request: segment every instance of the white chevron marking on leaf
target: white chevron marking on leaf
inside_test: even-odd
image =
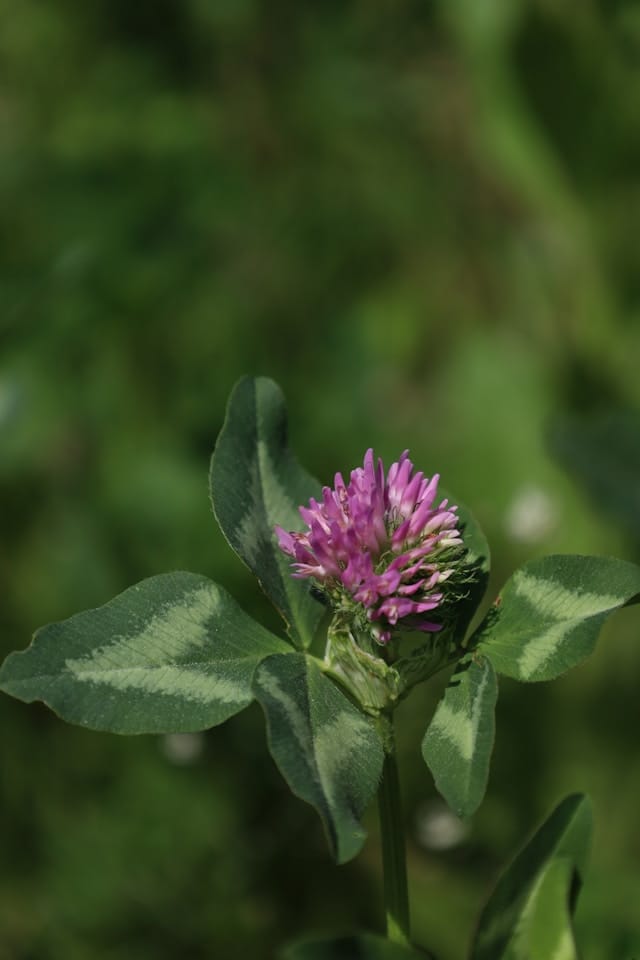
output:
[[[269,448],[264,439],[258,439],[258,455],[262,477],[269,478],[269,482],[264,485],[263,492],[268,518],[278,518],[277,522],[286,528],[291,524],[300,528],[302,522],[297,509],[285,487],[279,482],[274,464],[272,460]]]
[[[611,609],[621,604],[624,598],[605,593],[599,594],[569,590],[554,582],[520,571],[514,575],[514,584],[517,595],[539,610],[545,616],[557,622],[540,626],[540,635],[527,640],[517,663],[524,679],[535,675],[536,671],[551,657],[562,643],[583,620]]]
[[[261,487],[258,461],[253,459],[249,467],[250,481],[249,488],[246,492],[246,512],[241,521],[234,531],[234,536],[238,542],[240,554],[248,559],[255,557],[256,549],[259,545],[258,540],[262,532],[259,525],[256,521],[256,512],[261,512]]]
[[[212,641],[207,624],[220,608],[220,597],[208,584],[186,593],[181,604],[173,602],[150,619],[142,631],[134,635],[118,635],[110,642],[94,650],[90,656],[65,661],[65,665],[77,676],[87,672],[110,671],[135,667],[158,668],[179,660],[183,661],[190,651],[200,650]]]
[[[271,528],[276,522],[285,527],[293,529],[301,525],[301,520],[286,490],[279,482],[270,456],[268,447],[264,440],[259,439],[257,443],[257,456],[252,460],[249,468],[250,484],[247,494],[247,511],[234,532],[241,554],[249,559],[256,555],[256,548],[260,546],[260,539],[266,537],[275,538],[275,534]],[[256,515],[264,515],[267,526],[266,531],[257,519]],[[276,557],[281,556],[277,550]]]
[[[209,704],[213,702],[234,704],[249,700],[246,683],[236,682],[231,678],[218,675],[207,675],[199,665],[193,668],[176,665],[87,669],[82,666],[85,661],[70,661],[67,665],[78,681],[104,685],[120,691],[130,689],[143,693],[171,695],[185,700]]]
[[[294,734],[310,772],[314,770],[313,752],[310,748],[311,741],[308,734],[308,720],[301,708],[291,695],[284,689],[278,676],[271,672],[263,665],[260,677],[260,682],[263,688],[277,701],[282,705],[288,718],[290,727]]]
[[[551,618],[558,620],[569,620],[589,617],[620,605],[624,600],[623,596],[604,593],[593,593],[567,589],[556,582],[537,577],[521,570],[514,574],[513,580],[516,594]]]
[[[481,706],[488,681],[490,676],[485,672],[476,691],[470,715],[461,711],[455,711],[446,701],[441,701],[432,721],[432,729],[452,744],[457,750],[464,761],[469,762],[473,758],[478,729],[481,717]]]
[[[562,643],[582,621],[578,620],[550,625],[543,628],[544,632],[534,639],[528,640],[518,660],[521,676],[524,679],[534,676],[536,672],[546,661],[550,659]]]
[[[312,722],[292,696],[287,692],[274,674],[263,668],[260,681],[263,688],[282,705],[310,773],[328,801],[330,807],[335,806],[336,800],[334,789],[341,779],[340,775],[360,760],[358,748],[362,738],[369,737],[370,729],[367,720],[344,710],[327,722],[315,727]],[[338,742],[341,749],[335,750]]]
[[[335,806],[335,785],[347,775],[349,780],[358,781],[357,768],[370,758],[364,756],[360,748],[362,740],[370,735],[370,727],[366,720],[354,714],[342,711],[315,733],[315,760],[331,806]],[[336,744],[340,744],[340,749],[336,751]]]

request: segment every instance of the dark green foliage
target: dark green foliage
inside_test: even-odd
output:
[[[292,578],[290,559],[279,549],[273,528],[277,522],[286,530],[300,529],[303,525],[297,508],[320,492],[320,485],[300,467],[287,445],[287,426],[284,400],[280,388],[272,381],[265,378],[245,378],[237,384],[229,401],[226,420],[218,438],[211,464],[210,481],[211,498],[216,518],[229,543],[258,578],[265,591],[283,616],[296,643],[308,648],[324,609],[312,596],[307,582]]]
[[[498,672],[523,681],[552,680],[582,661],[593,651],[600,629],[608,616],[625,605],[637,603],[640,598],[640,566],[612,558],[574,556],[548,556],[528,563],[513,574],[472,641],[479,651],[488,656]]]
[[[594,504],[620,525],[636,547],[640,544],[640,432],[640,417],[637,413],[608,411],[591,417],[564,418],[553,424],[549,434],[549,443],[552,452],[586,492]]]
[[[592,819],[590,804],[584,796],[576,795],[566,798],[553,812],[504,873],[482,913],[471,953],[471,960],[545,960],[552,957],[562,960],[577,960],[571,920],[583,880],[591,841]]]
[[[474,813],[483,799],[486,790],[495,729],[494,711],[498,692],[497,679],[489,658],[468,654],[456,668],[425,734],[422,745],[423,756],[433,775],[437,788],[458,816],[467,817]]]
[[[429,955],[416,948],[405,947],[381,938],[368,935],[348,936],[317,941],[307,941],[291,946],[281,954],[281,960],[421,960],[429,960]]]
[[[302,654],[270,656],[262,662],[254,678],[254,693],[265,712],[270,750],[293,792],[315,806],[323,820],[330,847],[338,862],[343,863],[358,853],[366,836],[359,821],[376,792],[382,771],[383,747],[372,720],[355,708],[319,668],[316,661]]]
[[[545,459],[540,438],[548,415],[640,406],[638,308],[640,270],[636,203],[639,156],[637,6],[626,0],[575,5],[435,3],[301,4],[186,0],[181,3],[0,3],[0,202],[0,496],[0,620],[4,653],[26,645],[34,627],[104,603],[132,583],[176,567],[203,571],[274,632],[280,620],[218,534],[207,502],[205,471],[231,385],[246,371],[275,377],[290,400],[294,449],[322,482],[358,463],[369,442],[388,460],[409,444],[414,461],[472,504],[492,544],[495,578],[489,596],[534,552],[628,554],[632,522],[618,520],[632,498],[625,482],[615,514],[606,480],[599,481],[592,509]],[[360,862],[335,870],[309,808],[292,798],[264,748],[263,719],[256,708],[204,737],[204,755],[179,769],[164,753],[164,739],[124,739],[87,733],[4,697],[0,703],[3,830],[0,882],[0,952],[18,960],[165,960],[241,956],[271,960],[279,943],[333,917],[336,929],[373,928],[377,916],[376,885]],[[440,692],[421,689],[421,710],[401,714],[400,751],[411,848],[414,926],[445,957],[463,956],[470,924],[498,863],[554,796],[583,785],[594,797],[599,835],[579,917],[591,960],[640,955],[639,883],[634,846],[640,778],[634,755],[638,671],[637,617],[623,611],[591,662],[555,685],[503,683],[491,790],[466,842],[425,862],[415,828],[432,785],[415,750]],[[529,542],[515,537],[510,507],[528,485],[543,491],[554,510]],[[609,428],[589,446],[588,460],[601,471],[620,444]],[[455,903],[455,924],[434,904]]]
[[[193,732],[219,724],[247,706],[252,700],[251,684],[257,663],[271,654],[289,650],[288,643],[269,633],[247,616],[224,590],[202,576],[182,572],[157,576],[132,587],[99,609],[77,614],[66,621],[39,629],[29,650],[12,654],[0,669],[0,689],[29,703],[40,698],[65,720],[92,729],[125,734]]]

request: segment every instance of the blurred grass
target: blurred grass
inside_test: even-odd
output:
[[[406,447],[476,511],[493,545],[495,590],[518,562],[552,550],[610,553],[638,560],[635,460],[621,463],[620,452],[638,446],[640,257],[636,234],[640,201],[640,16],[633,2],[552,4],[544,0],[332,3],[95,0],[94,4],[0,0],[0,443],[2,648],[22,647],[35,626],[102,602],[134,580],[172,568],[194,569],[222,581],[258,617],[275,622],[259,592],[216,530],[207,499],[207,465],[229,390],[242,373],[266,373],[280,381],[290,402],[294,443],[305,465],[324,480],[356,464],[369,444],[389,459]],[[379,924],[376,841],[356,863],[338,870],[329,863],[315,814],[289,795],[267,756],[257,708],[204,737],[202,752],[180,766],[161,738],[122,740],[66,728],[48,713],[5,700],[1,702],[3,823],[0,911],[0,960],[105,960],[246,955],[270,959],[278,943],[304,930]],[[419,811],[435,794],[417,746],[444,679],[421,691],[400,713],[415,932],[448,960],[459,959],[494,871],[564,792],[585,788],[593,797],[599,832],[578,921],[588,960],[604,960],[640,951],[637,734],[638,612],[618,615],[589,664],[554,685],[502,686],[490,793],[462,844],[431,852],[417,842]],[[628,430],[613,446],[593,427],[618,411]]]

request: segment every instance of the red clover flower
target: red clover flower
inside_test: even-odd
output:
[[[415,471],[406,451],[390,467],[386,476],[381,458],[375,463],[373,449],[365,454],[363,467],[354,468],[346,485],[340,472],[336,474],[334,488],[323,487],[321,503],[311,498],[308,507],[300,507],[300,513],[308,528],[303,532],[287,532],[279,526],[275,527],[280,548],[293,559],[294,578],[311,578],[333,607],[345,613],[360,633],[366,631],[379,645],[387,645],[395,630],[407,629],[435,632],[441,630],[443,623],[437,612],[445,600],[445,582],[454,574],[458,561],[464,552],[456,506],[450,506],[447,499],[437,500],[438,474],[429,479],[420,471]]]

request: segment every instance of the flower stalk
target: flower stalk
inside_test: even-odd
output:
[[[385,743],[385,755],[382,778],[378,793],[378,800],[383,870],[384,896],[387,938],[391,941],[405,945],[410,944],[410,920],[405,845],[399,778],[398,773],[392,715],[388,714],[384,719],[383,739]]]
[[[387,938],[403,946],[410,943],[409,906],[404,833],[393,724],[393,710],[412,687],[442,669],[457,653],[455,604],[464,597],[475,574],[467,564],[467,551],[456,506],[438,496],[439,475],[428,477],[415,470],[406,450],[387,472],[369,448],[362,466],[353,470],[347,482],[337,472],[333,488],[324,486],[320,500],[312,499],[299,511],[306,528],[302,531],[288,531],[277,525],[275,530],[280,548],[292,559],[293,577],[311,580],[313,593],[330,610],[322,668],[363,712],[374,718],[384,746],[384,763],[378,793]]]

